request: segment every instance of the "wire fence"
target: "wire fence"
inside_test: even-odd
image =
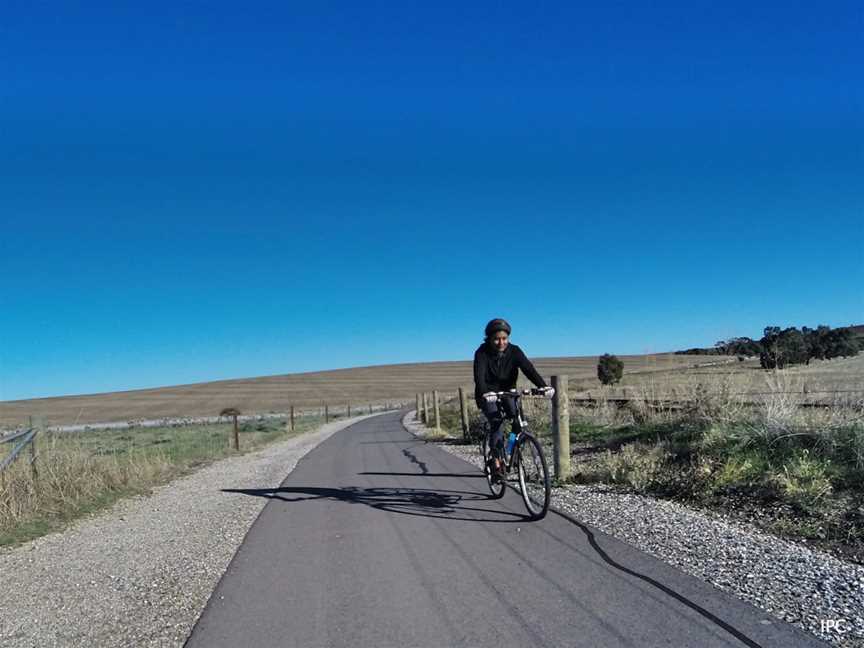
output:
[[[713,399],[720,398],[739,397],[734,405],[746,408],[771,408],[779,401],[790,409],[822,408],[829,412],[833,409],[850,413],[857,417],[859,412],[864,412],[864,389],[850,389],[799,391],[698,392],[687,398],[647,398],[643,396],[614,397],[602,392],[596,397],[569,396],[568,391],[567,376],[551,376],[554,391],[550,411],[543,411],[546,406],[527,401],[523,406],[527,406],[530,420],[538,413],[543,421],[542,426],[531,426],[536,437],[549,437],[556,475],[570,475],[570,458],[569,443],[571,410],[577,417],[580,408],[599,408],[611,406],[612,411],[628,409],[637,413],[641,407],[664,415],[693,409],[697,411]],[[435,390],[415,394],[415,404],[418,420],[441,436],[445,434],[445,429],[461,428],[462,442],[470,442],[476,437],[483,437],[484,420],[477,413],[471,388],[460,387],[457,394]],[[446,406],[456,404],[458,412]],[[819,400],[815,396],[829,396]]]
[[[60,425],[47,426],[43,416],[31,415],[28,425],[4,435],[0,434],[0,448],[9,444],[12,449],[4,456],[0,451],[0,485],[5,489],[7,471],[29,450],[28,460],[32,479],[37,480],[37,434],[48,435],[49,443],[56,433],[68,438],[71,432],[77,438],[87,438],[96,453],[104,453],[103,446],[113,444],[113,454],[127,453],[138,446],[137,435],[121,435],[125,431],[143,432],[150,429],[154,433],[171,428],[178,430],[203,430],[202,435],[206,437],[214,425],[234,422],[229,434],[235,450],[240,450],[240,432],[259,432],[265,429],[260,425],[273,419],[284,420],[286,429],[294,431],[296,419],[319,419],[326,423],[341,418],[386,411],[404,406],[403,402],[370,403],[364,404],[344,402],[337,404],[324,403],[319,407],[290,408],[289,412],[279,413],[241,415],[240,411],[228,407],[217,417],[193,417],[64,426]],[[172,443],[170,438],[153,439],[154,444]],[[201,444],[201,439],[193,439],[195,443]],[[92,441],[88,433],[96,434]]]

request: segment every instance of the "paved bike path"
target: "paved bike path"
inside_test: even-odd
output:
[[[380,647],[439,646],[669,646],[825,646],[818,639],[603,533],[552,512],[541,522],[529,522],[519,494],[509,490],[502,500],[491,500],[483,474],[470,464],[412,436],[402,426],[400,412],[365,419],[336,434],[305,456],[280,487],[268,483],[246,493],[270,499],[228,568],[186,644],[191,647],[286,646]]]

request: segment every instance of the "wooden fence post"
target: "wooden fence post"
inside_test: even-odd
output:
[[[295,430],[295,410],[294,405],[290,405],[290,428],[292,432]]]
[[[433,395],[434,427],[436,431],[440,431],[440,420],[439,401],[439,397],[438,390],[433,390]]]
[[[415,419],[418,420],[421,418],[420,397],[420,393],[416,393],[415,396]]]
[[[329,407],[326,403],[324,408],[325,416],[325,423],[328,423],[329,421]]]
[[[468,418],[467,403],[465,397],[464,390],[461,386],[458,391],[460,403],[461,423],[462,424],[463,438],[466,442],[468,439]]]
[[[230,407],[221,409],[219,416],[222,417],[233,417],[233,444],[235,450],[239,450],[239,439],[238,420],[238,416],[241,412],[235,407]]]
[[[551,376],[552,387],[556,390],[552,400],[552,420],[554,451],[554,462],[555,478],[560,482],[569,478],[571,473],[569,433],[569,401],[567,392],[568,380],[567,375]]]
[[[350,401],[347,405],[347,417],[350,418],[351,416],[351,410]]]
[[[31,478],[35,483],[38,479],[38,472],[36,462],[37,456],[37,448],[38,432],[33,438],[30,444],[30,458]]]
[[[35,483],[38,479],[38,471],[36,463],[37,455],[37,442],[39,437],[39,433],[44,431],[46,427],[44,415],[30,416],[30,427],[37,430],[30,444],[30,460],[31,478]]]
[[[428,413],[427,396],[426,392],[422,392],[422,400],[423,412],[422,421],[424,424],[428,424]]]

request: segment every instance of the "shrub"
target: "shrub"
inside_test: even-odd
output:
[[[623,363],[616,355],[605,354],[599,358],[597,369],[598,379],[605,385],[613,384],[620,381],[623,375]]]
[[[626,484],[639,492],[647,492],[653,490],[663,490],[667,481],[669,468],[668,463],[671,455],[664,443],[658,443],[651,445],[640,443],[631,443],[622,447],[618,454],[607,450],[601,458],[598,467],[597,477],[607,480],[613,483]]]
[[[743,454],[733,454],[726,457],[711,477],[712,485],[714,490],[721,490],[747,488],[752,488],[761,485],[766,468],[766,463],[762,457],[755,453],[747,453]]]
[[[772,477],[783,494],[789,501],[805,509],[813,507],[819,500],[832,491],[832,486],[828,474],[829,460],[812,459],[808,450],[804,449],[783,465],[782,470]]]

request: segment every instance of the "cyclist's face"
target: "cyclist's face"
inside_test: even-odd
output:
[[[493,346],[496,350],[501,351],[505,350],[509,342],[509,337],[507,333],[503,331],[499,331],[494,334],[492,338],[492,342]]]

